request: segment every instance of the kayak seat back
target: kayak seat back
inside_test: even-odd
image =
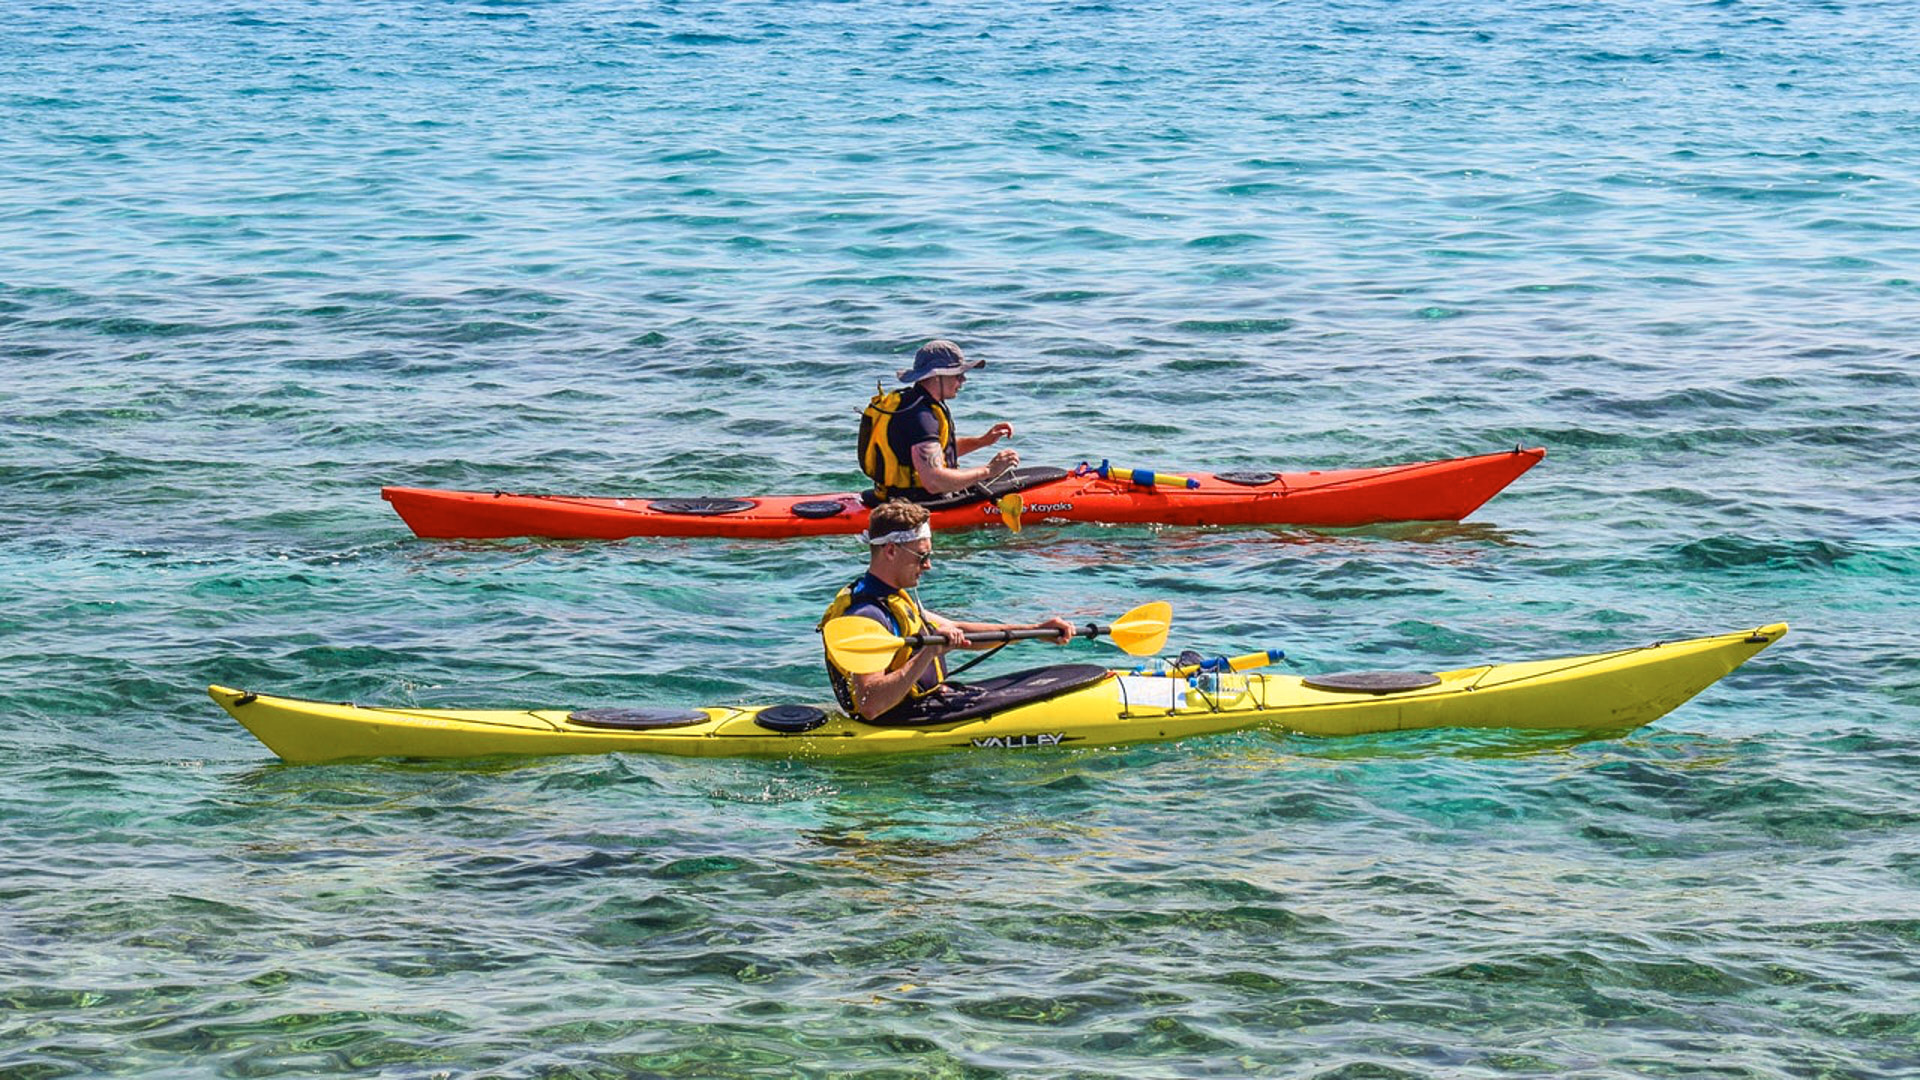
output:
[[[1094,664],[1063,664],[1025,670],[963,684],[948,683],[937,693],[905,703],[869,722],[874,726],[918,726],[953,723],[974,719],[1057,697],[1100,681],[1110,674],[1107,668]]]
[[[604,708],[576,710],[569,713],[568,720],[575,725],[616,730],[647,730],[687,726],[707,721],[710,717],[703,711],[690,709],[642,708]]]

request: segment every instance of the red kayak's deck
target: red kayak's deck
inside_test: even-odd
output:
[[[1138,486],[1125,480],[1071,475],[1019,491],[1022,522],[1075,521],[1118,524],[1351,526],[1404,521],[1457,521],[1467,516],[1545,456],[1544,448],[1517,449],[1493,454],[1382,467],[1275,474],[1272,482],[1251,486],[1204,473],[1184,473],[1200,483],[1196,489]],[[766,538],[855,533],[866,526],[867,513],[857,493],[743,498],[731,500],[495,493],[388,487],[382,493],[417,536],[425,538],[494,538],[617,539],[646,536],[695,536]],[[1001,510],[989,501],[933,511],[934,529],[1003,526]],[[711,503],[746,504],[728,512],[713,513]]]

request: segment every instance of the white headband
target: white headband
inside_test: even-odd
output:
[[[901,530],[877,536],[872,536],[864,530],[857,535],[859,539],[870,546],[879,546],[887,544],[903,544],[923,539],[931,540],[932,532],[929,523],[923,522],[914,530]]]

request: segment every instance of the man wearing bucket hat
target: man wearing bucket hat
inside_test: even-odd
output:
[[[870,505],[894,498],[923,501],[992,479],[1018,465],[1020,455],[1013,449],[1001,449],[987,464],[962,469],[958,458],[1014,435],[1010,423],[996,422],[981,436],[956,436],[946,404],[960,392],[969,370],[984,366],[985,360],[968,360],[954,342],[937,338],[918,348],[911,367],[897,374],[906,390],[876,393],[863,414],[860,436],[860,455],[863,469],[874,482]]]

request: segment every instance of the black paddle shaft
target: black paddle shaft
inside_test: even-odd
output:
[[[968,634],[966,639],[973,644],[1021,640],[1058,638],[1062,635],[1056,630],[1044,628],[986,631]],[[905,645],[913,647],[942,643],[946,642],[945,636],[930,634],[907,635],[901,639]],[[1097,637],[1108,633],[1110,629],[1093,623],[1082,627],[1074,628],[1068,637]]]

